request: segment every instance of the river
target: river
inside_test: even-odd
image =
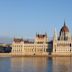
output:
[[[0,72],[72,72],[71,69],[72,71],[72,57],[0,57]]]

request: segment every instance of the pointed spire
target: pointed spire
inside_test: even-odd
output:
[[[57,38],[56,27],[54,30],[54,40],[57,40]]]
[[[66,26],[66,23],[64,19],[64,26]]]

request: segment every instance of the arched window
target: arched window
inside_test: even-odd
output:
[[[70,51],[71,53],[71,48]]]
[[[56,53],[56,49],[55,47],[55,51]]]
[[[70,46],[71,48],[71,44],[70,42]]]

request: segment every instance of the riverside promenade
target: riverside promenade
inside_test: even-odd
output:
[[[23,55],[19,54],[21,55],[17,54],[7,53],[0,53],[0,57],[72,57],[72,54],[64,55],[60,54],[60,55],[55,54],[51,55]]]

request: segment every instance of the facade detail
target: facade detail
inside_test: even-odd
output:
[[[36,36],[34,40],[26,40],[14,38],[12,45],[12,55],[48,55],[47,48],[48,50],[48,39],[47,34],[36,34]]]
[[[72,41],[70,33],[68,28],[65,23],[64,21],[64,24],[60,31],[59,36],[58,38],[55,32],[55,35],[54,33],[53,46],[53,54],[60,55],[70,55],[72,52]]]
[[[36,35],[35,39],[29,40],[31,39],[26,39],[28,40],[24,39],[25,40],[18,38],[14,38],[12,45],[12,49],[11,54],[14,55],[21,55],[30,56],[28,55],[34,56],[41,55],[39,56],[48,55],[66,55],[67,57],[67,55],[71,56],[72,54],[72,40],[70,32],[68,26],[67,28],[65,21],[64,24],[60,30],[59,34],[58,36],[55,29],[54,34],[54,35],[52,40],[50,41],[48,41],[48,38],[46,33],[44,34],[36,34]]]

